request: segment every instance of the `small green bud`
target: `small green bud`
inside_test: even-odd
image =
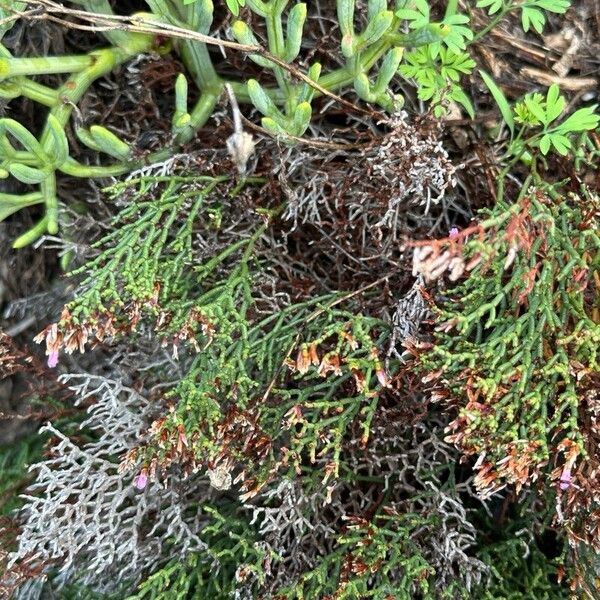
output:
[[[174,120],[173,125],[174,128],[178,129],[182,129],[189,125],[191,121],[191,115],[187,113],[185,113]]]
[[[247,45],[256,46],[260,45],[257,40],[249,26],[242,21],[238,20],[233,23],[231,30],[234,37],[239,43]]]

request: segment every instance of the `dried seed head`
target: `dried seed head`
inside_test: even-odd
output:
[[[210,485],[217,490],[227,490],[231,488],[232,484],[231,466],[226,462],[221,462],[212,469],[207,469],[207,474],[209,478]]]
[[[241,176],[246,173],[247,163],[254,152],[255,144],[253,136],[246,132],[242,131],[240,132],[236,132],[227,139],[227,148],[230,156]]]
[[[230,85],[226,86],[233,114],[234,132],[227,140],[227,149],[240,175],[246,174],[247,162],[254,152],[255,144],[253,136],[242,129],[241,114],[235,96]]]

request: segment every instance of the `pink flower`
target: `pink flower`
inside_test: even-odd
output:
[[[53,368],[57,366],[58,362],[59,355],[58,351],[51,351],[48,356],[48,358],[47,363],[49,368]]]
[[[147,469],[143,468],[140,473],[140,474],[135,477],[134,479],[134,483],[135,487],[139,490],[143,490],[146,486],[148,481],[148,476]]]
[[[457,237],[459,233],[459,229],[455,227],[454,227],[449,230],[449,238],[452,239],[456,238]]]
[[[560,478],[560,482],[559,486],[562,491],[567,490],[571,485],[572,481],[572,477],[570,469],[566,468],[562,471]]]

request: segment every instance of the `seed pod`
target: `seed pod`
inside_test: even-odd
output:
[[[466,270],[468,271],[472,271],[474,269],[482,262],[483,258],[481,254],[478,254],[473,257],[469,261],[466,266]]]
[[[298,56],[301,46],[303,32],[303,28],[307,13],[306,4],[302,3],[295,5],[289,12],[287,26],[287,37],[285,45],[284,58],[285,62],[290,62]]]
[[[227,145],[228,151],[239,173],[243,175],[246,171],[247,162],[254,152],[255,143],[252,135],[244,131],[239,131],[230,136],[227,140]]]
[[[415,276],[421,272],[423,268],[423,263],[432,253],[434,249],[430,246],[424,246],[420,247],[416,247],[413,253],[413,268],[412,275]]]
[[[445,252],[429,261],[425,266],[426,271],[424,273],[425,278],[431,281],[436,279],[446,271],[448,267],[449,261],[451,257],[449,252],[445,250]]]

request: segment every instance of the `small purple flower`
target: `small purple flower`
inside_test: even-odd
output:
[[[146,486],[148,481],[148,477],[147,470],[144,468],[134,479],[134,483],[135,487],[139,490],[143,490]]]
[[[53,351],[49,353],[47,363],[49,368],[53,368],[57,366],[58,362],[59,355],[58,351]]]
[[[459,234],[459,229],[455,227],[454,227],[449,230],[449,238],[452,239],[456,238]]]
[[[572,481],[572,476],[570,470],[565,468],[562,472],[560,478],[560,482],[559,486],[562,491],[564,491],[568,489],[571,485]]]

